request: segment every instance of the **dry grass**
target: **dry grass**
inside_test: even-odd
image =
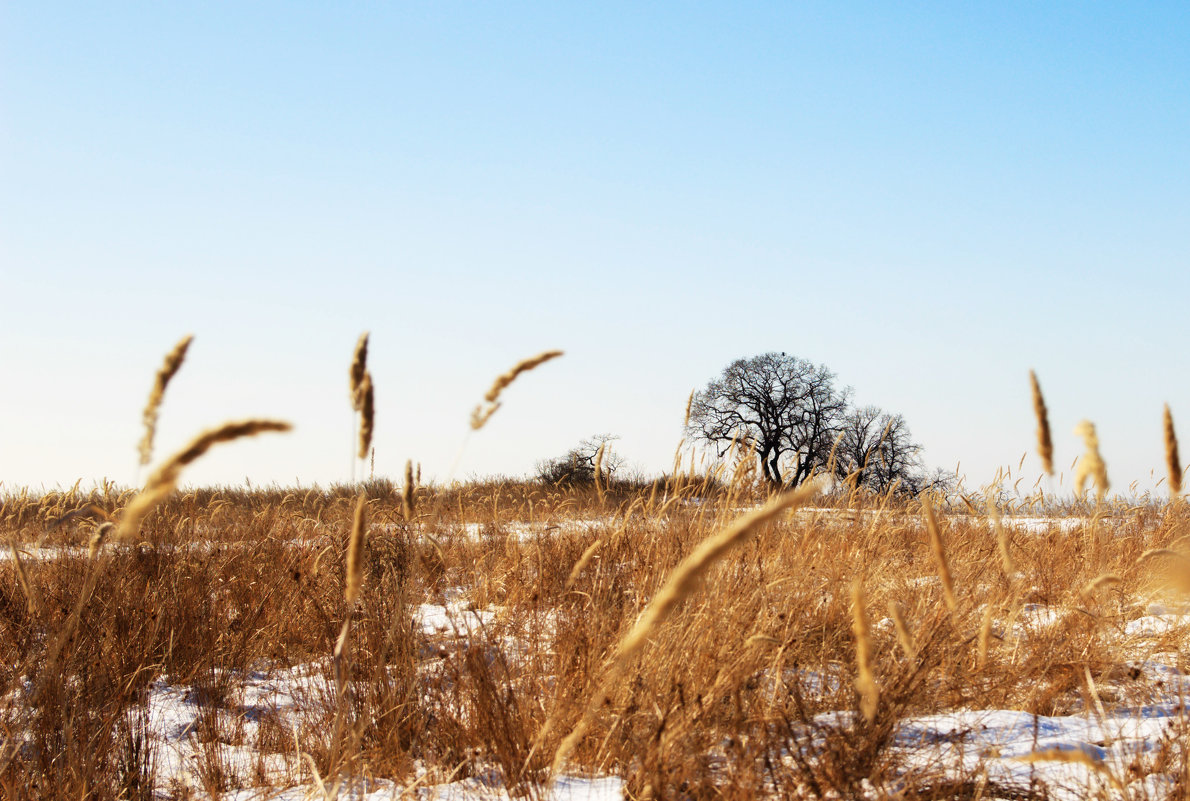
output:
[[[906,720],[961,709],[1011,709],[1043,715],[1112,713],[1166,693],[1134,665],[1149,660],[1182,660],[1186,631],[1135,637],[1125,630],[1152,602],[1179,604],[1185,588],[1190,506],[1105,498],[1092,517],[1080,503],[1030,498],[916,501],[829,490],[806,509],[814,487],[769,499],[743,464],[685,468],[659,480],[564,490],[515,479],[421,487],[410,461],[400,488],[384,479],[338,487],[176,489],[181,471],[219,441],[286,427],[268,420],[215,428],[163,463],[140,493],[111,486],[40,493],[20,489],[0,495],[0,533],[13,557],[0,563],[0,797],[42,799],[218,798],[241,788],[276,788],[321,781],[328,796],[366,776],[407,785],[497,774],[514,796],[541,797],[543,781],[558,769],[622,776],[630,798],[1047,798],[1046,786],[999,784],[977,768],[915,763],[899,742]],[[197,713],[189,783],[167,781],[147,733],[146,703],[163,682],[186,688]],[[1134,765],[1108,769],[1085,756],[1037,748],[1028,760],[1068,760],[1103,776],[1102,799],[1146,774],[1184,775],[1181,728]],[[295,713],[247,708],[241,690],[250,676],[300,669],[311,678]],[[1056,521],[1034,533],[1014,529],[1014,515],[1028,510]],[[432,609],[456,610],[442,629],[423,624]],[[244,747],[260,755],[252,768],[231,758]],[[518,372],[515,368],[492,386],[490,405]]]

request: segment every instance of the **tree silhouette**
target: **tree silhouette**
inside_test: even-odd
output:
[[[753,450],[766,480],[774,486],[796,486],[804,482],[815,470],[824,468],[847,411],[850,389],[836,387],[834,373],[824,366],[783,353],[770,352],[733,362],[693,398],[688,426],[693,435],[716,446],[721,457],[735,443],[740,447]]]
[[[831,471],[837,480],[881,494],[893,490],[915,495],[927,487],[942,486],[943,476],[927,477],[920,458],[921,447],[913,441],[903,415],[887,413],[874,406],[850,407],[851,389],[837,385],[835,374],[826,367],[782,352],[770,352],[733,362],[692,399],[687,433],[714,446],[722,458],[734,444],[741,452],[754,452],[766,481],[775,487],[796,487],[817,472]]]

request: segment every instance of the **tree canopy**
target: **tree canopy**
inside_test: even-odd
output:
[[[915,494],[927,483],[919,456],[921,447],[913,442],[905,419],[872,406],[851,407],[851,388],[839,385],[833,372],[826,367],[782,352],[770,352],[732,362],[692,398],[687,432],[716,448],[721,457],[733,446],[755,455],[765,480],[774,486],[798,486],[813,475],[830,469],[839,480],[884,493],[896,487]]]

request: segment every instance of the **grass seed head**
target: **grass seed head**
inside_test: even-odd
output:
[[[1180,495],[1182,484],[1182,471],[1178,451],[1178,445],[1172,416],[1169,405],[1165,403],[1163,419],[1164,441],[1167,467],[1169,474],[1169,485],[1171,498]]]
[[[520,361],[509,370],[497,377],[484,397],[487,405],[479,404],[473,411],[471,417],[471,429],[477,430],[483,427],[500,406],[499,398],[504,389],[508,387],[520,374],[532,370],[548,361],[563,355],[562,350],[550,350]]]
[[[153,386],[143,413],[144,433],[138,447],[141,466],[145,466],[150,463],[160,406],[167,386],[180,368],[193,338],[191,334],[182,338],[166,356],[163,364],[156,374]]]
[[[860,695],[860,709],[868,723],[873,722],[879,703],[879,691],[871,665],[873,652],[869,627],[865,610],[865,602],[861,578],[856,578],[851,585],[852,628],[855,639],[857,671],[855,686]]]
[[[415,510],[415,496],[414,491],[416,486],[412,461],[408,459],[405,468],[404,484],[402,492],[402,512],[404,517],[407,522],[412,520]]]
[[[357,341],[349,369],[349,389],[353,411],[360,411],[362,404],[360,393],[366,372],[370,332],[363,332]]]
[[[356,502],[346,557],[346,577],[345,600],[348,605],[354,604],[358,599],[363,579],[363,551],[366,545],[366,522],[367,502],[366,493],[360,493]]]
[[[271,431],[280,432],[290,431],[292,427],[289,423],[269,420],[248,420],[226,423],[220,427],[206,431],[191,441],[187,446],[167,460],[151,474],[143,490],[125,507],[116,535],[116,540],[125,541],[136,535],[145,516],[174,491],[183,468],[197,460],[214,445]]]
[[[887,606],[890,617],[893,622],[896,635],[899,643],[907,658],[914,659],[917,654],[916,644],[903,616],[899,604],[890,600]]]
[[[948,609],[953,612],[957,609],[957,605],[950,568],[946,555],[937,520],[931,505],[927,499],[923,504],[923,508],[931,550],[935,559],[942,587],[944,600]]]
[[[365,371],[363,379],[358,391],[358,396],[360,400],[359,409],[361,420],[359,435],[359,450],[358,455],[361,460],[366,457],[371,446],[374,429],[374,392],[372,378],[369,371]]]
[[[1110,487],[1105,464],[1100,454],[1099,447],[1099,442],[1094,424],[1086,420],[1082,420],[1074,431],[1083,438],[1086,450],[1078,463],[1075,478],[1077,493],[1083,495],[1088,477],[1094,481],[1096,488],[1097,500],[1102,501]]]
[[[1037,431],[1038,451],[1044,471],[1052,477],[1054,473],[1053,460],[1053,446],[1046,404],[1035,372],[1031,370],[1029,375],[1032,393],[1032,398],[1035,415],[1037,419]]]

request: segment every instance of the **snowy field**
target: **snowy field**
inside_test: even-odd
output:
[[[1159,651],[1163,644],[1190,633],[1190,615],[1153,604],[1148,614],[1127,622],[1115,633],[1149,658],[1130,663],[1097,691],[1116,700],[1108,710],[1099,705],[1066,716],[1039,716],[1009,709],[959,709],[950,713],[906,718],[898,724],[894,745],[911,768],[984,779],[989,787],[1025,789],[1044,785],[1051,798],[1075,801],[1095,794],[1123,798],[1163,798],[1172,791],[1176,777],[1160,771],[1156,759],[1190,733],[1186,707],[1190,678],[1178,670],[1179,653]],[[336,790],[310,772],[310,763],[295,740],[290,751],[265,754],[246,746],[216,745],[231,784],[245,787],[221,794],[226,800],[279,799],[286,801],[333,796],[352,799],[511,799],[496,768],[472,770],[473,776],[458,781],[419,766],[415,779],[401,786],[385,780],[362,780]],[[202,798],[196,766],[205,754],[195,688],[155,681],[148,699],[147,731],[152,743],[159,786],[164,794],[185,786]],[[244,742],[256,742],[262,721],[279,718],[293,731],[300,730],[303,712],[335,691],[325,663],[238,676],[237,689],[226,710],[238,718]],[[414,620],[429,641],[442,643],[478,635],[505,612],[498,608],[474,609],[461,589],[455,589],[442,604],[421,604]],[[599,801],[624,797],[619,778],[562,775],[538,797],[558,801]],[[1045,607],[1030,607],[1015,626],[1016,637],[1055,624],[1059,614]],[[848,712],[819,716],[824,731],[852,725]],[[289,787],[276,784],[281,777],[305,776],[305,782]],[[821,681],[834,686],[848,679],[845,675]]]
[[[1190,730],[1185,701],[1190,685],[1180,647],[1190,632],[1190,611],[1176,603],[1152,601],[1103,625],[1101,636],[1130,658],[1096,681],[1086,674],[1089,691],[1068,715],[1035,715],[1013,709],[957,708],[942,714],[904,716],[897,722],[892,745],[904,770],[974,780],[986,788],[980,798],[1012,798],[1036,788],[1055,799],[1110,798],[1132,799],[1165,798],[1175,791],[1177,756]],[[357,776],[342,786],[318,774],[297,733],[325,723],[325,713],[337,694],[330,658],[287,666],[262,663],[249,673],[220,677],[229,692],[217,703],[218,726],[203,718],[213,713],[200,688],[160,677],[149,686],[141,725],[159,797],[218,798],[235,800],[346,798],[353,799],[512,799],[499,766],[478,759],[463,770],[415,764],[407,781]],[[548,610],[534,627],[539,642],[509,637],[508,616],[519,614],[494,604],[478,605],[470,588],[456,585],[411,608],[411,626],[424,645],[421,657],[431,664],[435,654],[453,652],[470,641],[498,642],[506,654],[552,648],[553,622]],[[440,524],[432,531],[443,544],[455,538],[478,544],[501,539],[527,546],[540,539],[603,536],[613,524],[607,517],[581,517],[556,520]],[[1068,605],[1033,602],[1009,618],[988,618],[1001,649],[1011,649],[1079,612]],[[624,797],[626,783],[614,775],[586,775],[574,770],[531,792],[534,797],[556,801],[600,800]],[[1009,516],[1000,521],[1006,529],[1026,537],[1069,532],[1092,524],[1111,534],[1126,532],[1125,520],[1112,518]],[[860,723],[842,710],[818,715],[804,731],[809,753]],[[813,508],[797,511],[798,517],[851,527],[906,521],[877,511],[850,512]],[[20,559],[34,563],[86,556],[79,546],[29,544],[19,548]],[[828,695],[850,687],[854,667],[843,663],[834,675],[797,674],[797,680]],[[208,795],[203,775],[217,764],[224,790]],[[264,746],[268,727],[290,734],[291,741]],[[315,538],[285,543],[296,550],[318,549],[323,542]],[[711,762],[731,760],[726,744],[706,754]],[[910,582],[935,586],[938,578],[928,571]],[[876,617],[875,628],[891,632],[893,620]],[[201,541],[178,547],[201,550],[211,546]],[[235,550],[235,541],[218,543],[218,548]],[[5,549],[0,559],[12,559],[13,550]],[[867,797],[884,797],[873,787]]]

